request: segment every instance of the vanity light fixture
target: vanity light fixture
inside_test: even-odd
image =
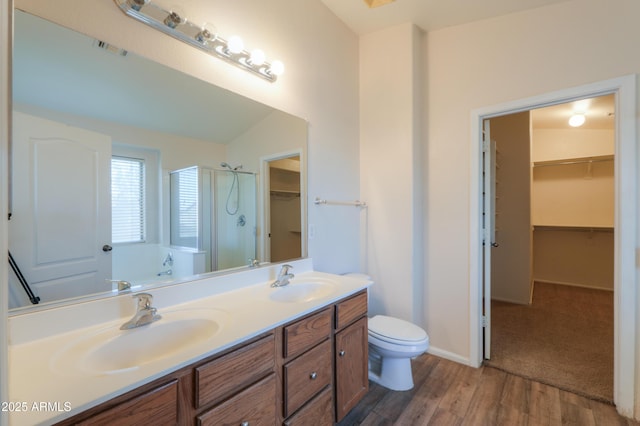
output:
[[[271,82],[275,82],[284,71],[284,64],[280,61],[267,62],[264,52],[260,50],[255,50],[250,53],[244,49],[244,44],[241,38],[237,36],[233,36],[226,40],[218,35],[215,26],[209,22],[199,25],[186,18],[184,11],[178,6],[167,9],[150,0],[114,0],[120,9],[129,16],[192,46],[197,48],[255,74]]]

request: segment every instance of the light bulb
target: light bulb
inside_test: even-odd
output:
[[[256,49],[251,52],[250,61],[252,65],[258,66],[262,65],[265,61],[265,54],[262,50],[258,49]]]
[[[217,36],[217,29],[212,23],[206,22],[202,26],[200,31],[195,37],[196,40],[201,43],[206,43],[215,40]]]
[[[244,49],[244,44],[242,39],[238,36],[233,35],[235,36],[231,36],[227,42],[227,47],[230,52],[236,54],[242,52]]]
[[[271,63],[271,64],[270,68],[268,72],[273,75],[278,76],[282,75],[284,72],[284,65],[281,61],[277,60],[276,60]]]
[[[186,23],[185,13],[183,9],[180,5],[172,5],[170,9],[169,15],[164,19],[164,24],[171,28],[175,28],[179,25]]]
[[[570,117],[569,121],[569,125],[573,127],[578,127],[584,124],[585,122],[585,115],[581,113],[576,113]]]
[[[146,5],[149,1],[150,0],[130,0],[127,2],[131,8],[132,9],[138,11],[140,11],[142,7]]]

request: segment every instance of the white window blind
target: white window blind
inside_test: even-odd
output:
[[[113,156],[111,164],[112,206],[112,243],[137,242],[145,242],[145,165],[144,160],[133,158]]]
[[[198,248],[198,171],[195,167],[174,172],[171,176],[171,244],[186,247]]]

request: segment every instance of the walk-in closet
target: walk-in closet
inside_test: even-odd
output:
[[[495,227],[497,247],[492,251],[492,324],[491,358],[487,363],[498,368],[610,403],[613,399],[613,302],[614,284],[615,126],[614,95],[607,95],[491,119],[491,137],[496,143]],[[566,122],[573,115],[581,115],[584,123],[574,128]]]

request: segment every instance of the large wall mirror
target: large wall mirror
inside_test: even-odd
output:
[[[305,222],[307,123],[299,118],[219,88],[106,43],[75,32],[35,16],[15,10],[13,74],[13,133],[11,159],[9,250],[17,270],[9,273],[10,312],[17,312],[139,290],[223,272],[306,256]],[[36,305],[29,297],[28,289],[40,300]]]

